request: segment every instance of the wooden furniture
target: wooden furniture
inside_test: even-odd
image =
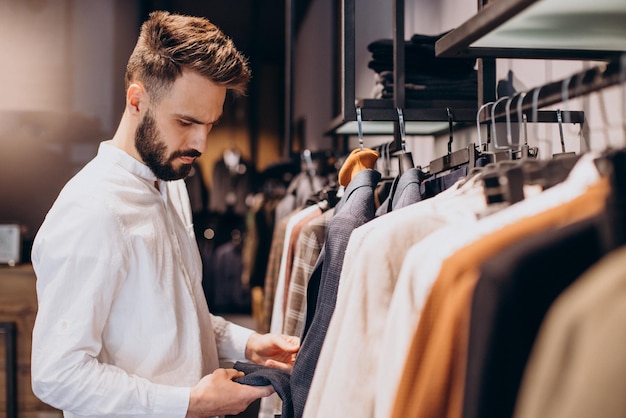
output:
[[[53,418],[62,416],[60,412],[45,404],[35,397],[31,389],[30,370],[32,331],[37,310],[37,302],[35,286],[36,279],[31,265],[27,264],[14,267],[0,267],[0,323],[5,333],[0,332],[0,352],[0,417],[7,411],[7,418]],[[11,352],[11,344],[16,351]],[[12,363],[14,358],[14,364],[8,364],[7,359]],[[15,376],[10,376],[13,371]]]
[[[0,322],[0,334],[4,334],[4,343],[3,348],[5,352],[4,361],[5,368],[4,366],[5,402],[6,407],[5,410],[7,418],[17,418],[17,396],[16,392],[17,382],[17,370],[16,347],[16,324],[13,322]]]

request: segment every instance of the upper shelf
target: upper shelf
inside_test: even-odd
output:
[[[440,57],[471,56],[480,57],[556,59],[605,60],[613,59],[626,50],[626,0],[496,0],[491,2],[471,18],[436,42],[435,49],[436,55]]]

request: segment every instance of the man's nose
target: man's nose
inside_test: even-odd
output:
[[[204,153],[207,143],[207,137],[210,131],[210,128],[206,126],[198,125],[191,136],[188,142],[189,147],[196,150],[201,153]]]

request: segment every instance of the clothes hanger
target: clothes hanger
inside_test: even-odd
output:
[[[549,141],[541,139],[539,134],[538,113],[538,98],[542,88],[542,85],[533,89],[532,92],[531,118],[531,120],[534,124],[534,134],[537,144],[544,142],[551,146],[551,144]]]
[[[507,101],[505,105],[505,115],[506,135],[507,143],[508,147],[512,149],[520,147],[520,140],[521,136],[518,136],[518,143],[516,144],[513,143],[511,124],[511,105],[513,101],[516,97],[523,97],[523,93],[517,93],[510,97]],[[521,121],[518,117],[518,123]]]
[[[527,127],[528,123],[527,116],[522,110],[522,105],[524,100],[527,95],[527,92],[522,92],[521,96],[517,104],[517,109],[518,121],[521,121],[519,129],[520,129],[519,135],[523,140],[523,144],[520,149],[521,149],[521,153],[520,158],[524,159],[532,157],[534,159],[536,159],[538,155],[538,147],[530,147],[528,143],[528,132]]]
[[[493,111],[500,99],[497,101],[487,102],[480,107],[477,113],[476,120],[478,140],[478,145],[480,153],[480,157],[485,158],[487,162],[486,165],[504,160],[510,160],[510,153],[508,147],[504,147],[505,149],[499,151],[492,137],[495,136],[495,113],[492,111],[491,126],[487,128],[488,140],[483,145],[480,125],[480,113],[490,105]]]
[[[383,177],[381,180],[389,181],[393,181],[396,176],[392,175],[392,169],[391,171],[392,163],[391,146],[393,145],[393,141],[384,143],[381,147],[382,148],[383,162],[384,162],[383,167],[384,168]]]
[[[491,108],[491,121],[492,143],[496,150],[504,150],[509,157],[504,159],[498,159],[491,164],[482,175],[485,199],[488,204],[501,203],[505,203],[514,204],[524,199],[524,194],[523,190],[524,182],[524,173],[522,167],[516,162],[511,160],[511,149],[512,139],[510,133],[510,107],[513,97],[504,96],[495,101]],[[507,100],[506,115],[507,144],[503,146],[498,145],[495,127],[496,120],[495,115],[495,110],[498,103]]]
[[[527,95],[527,92],[523,91],[514,95],[507,101],[505,109],[506,119],[507,143],[512,150],[512,159],[516,160],[530,158],[535,158],[537,155],[537,148],[533,146],[533,150],[528,144],[527,127],[527,116],[522,110],[523,101]],[[516,108],[517,106],[517,122],[519,127],[518,132],[518,139],[516,144],[513,140],[511,116],[511,106],[514,100],[517,99]]]
[[[486,152],[486,144],[483,145],[482,140],[481,131],[480,120],[480,116],[481,112],[489,106],[493,106],[495,102],[491,101],[493,102],[487,102],[480,106],[477,112],[476,117],[477,138],[478,142],[479,149],[482,151],[485,150]]]
[[[544,190],[553,186],[565,180],[580,157],[574,153],[566,153],[555,158],[535,160],[539,162],[532,165],[526,165],[525,170],[525,184],[536,184],[541,186]],[[533,89],[532,96],[533,99],[531,111],[536,125],[535,130],[537,142],[541,141],[538,131],[538,99],[542,86]],[[562,124],[561,115],[560,110],[557,108],[557,122]],[[571,77],[566,80],[568,84]]]
[[[556,113],[560,132],[563,151],[559,157],[548,160],[539,161],[535,159],[525,158],[497,163],[482,175],[486,198],[488,203],[507,202],[512,204],[524,199],[524,185],[540,185],[544,190],[561,182],[567,177],[579,158],[575,153],[565,153],[562,129],[563,120],[561,110],[557,109]],[[511,147],[515,145],[512,140],[510,122],[510,106],[515,97],[507,99],[506,110],[507,145]],[[520,133],[524,130],[525,142],[527,146],[526,121],[522,112],[522,102],[527,93],[520,93],[517,105],[518,119],[524,121],[524,126],[520,126]],[[533,121],[538,124],[538,99],[541,86],[532,90],[533,101],[532,106]],[[501,98],[492,105],[491,112],[493,125],[495,122],[495,108],[499,102],[506,98]],[[497,138],[492,124],[493,142],[495,147],[500,148],[497,144]],[[538,129],[536,136],[539,141]]]
[[[454,118],[452,110],[447,107],[446,109],[448,122],[449,138],[447,145],[447,154],[434,160],[430,161],[429,168],[429,173],[431,176],[466,165],[472,168],[476,166],[476,159],[479,153],[478,153],[474,144],[470,143],[467,148],[463,148],[453,152],[452,150],[452,146],[454,139],[454,134],[453,130],[454,124]]]
[[[339,171],[338,176],[339,185],[346,187],[355,176],[361,171],[365,169],[374,169],[380,154],[374,150],[363,146],[363,136],[361,111],[360,107],[356,107],[359,142],[359,147],[353,150],[347,157]]]
[[[364,145],[363,137],[362,124],[361,108],[358,106],[356,108],[357,123],[358,133],[358,137],[359,147],[360,151],[363,151]]]
[[[566,113],[564,121],[562,110],[559,107],[556,112],[559,134],[560,143],[561,147],[561,153],[553,153],[553,158],[559,158],[568,157],[576,154],[573,152],[567,152],[565,146],[563,126],[564,123],[570,123],[570,118],[569,113]],[[561,92],[561,100],[564,105],[569,99],[569,86],[574,76],[573,75],[562,81]]]
[[[380,146],[381,148],[381,154],[383,159],[382,163],[383,171],[383,175],[380,182],[391,182],[397,177],[393,175],[392,176],[391,163],[392,165],[391,146],[393,145],[393,141],[388,142],[384,143]]]
[[[399,175],[401,175],[408,170],[414,167],[414,165],[411,153],[406,151],[406,139],[405,126],[403,114],[402,109],[397,108],[399,128],[401,140],[401,151],[397,155],[399,163]]]
[[[376,192],[379,204],[385,204],[386,201],[389,206],[391,204],[388,199],[391,194],[392,197],[398,177],[391,175],[391,153],[390,151],[393,141],[381,144],[379,147],[382,158],[382,163],[383,175],[376,188]]]
[[[500,146],[498,143],[496,129],[496,124],[495,111],[499,103],[510,98],[507,95],[496,100],[491,108],[491,121],[492,143],[495,150],[510,150],[510,147],[508,145]],[[510,123],[510,118],[509,121]]]

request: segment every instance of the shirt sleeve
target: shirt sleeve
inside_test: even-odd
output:
[[[103,415],[112,414],[130,416],[148,415],[158,417],[184,417],[188,408],[190,388],[156,384],[144,378],[130,374],[119,368],[99,361],[98,356],[103,347],[101,336],[111,307],[128,271],[128,252],[123,248],[128,238],[113,212],[106,207],[106,203],[95,199],[72,199],[71,203],[63,203],[62,198],[49,213],[38,233],[33,248],[32,259],[37,279],[38,312],[33,332],[31,371],[33,392],[43,401],[57,408],[80,415]]]
[[[220,361],[245,361],[245,350],[248,339],[255,331],[238,325],[224,319],[223,317],[211,315],[211,319],[216,338],[219,357]]]

